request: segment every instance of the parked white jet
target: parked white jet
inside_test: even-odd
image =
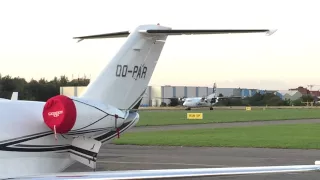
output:
[[[152,75],[165,42],[168,35],[194,34],[250,33],[265,32],[269,34],[275,32],[266,29],[252,30],[172,30],[171,28],[158,25],[142,25],[131,31],[126,31],[82,37],[76,37],[81,40],[85,39],[127,37],[125,42],[118,52],[96,79],[91,82],[82,96],[78,97],[68,97],[60,95],[51,98],[46,102],[24,101],[0,101],[0,178],[41,179],[140,179],[175,177],[183,177],[264,173],[312,171],[320,169],[320,165],[282,166],[276,167],[228,168],[217,169],[213,168],[203,169],[166,170],[99,172],[77,173],[59,173],[75,162],[79,162],[95,168],[97,159],[97,155],[102,144],[107,143],[117,136],[135,125],[139,119],[139,113],[130,110],[138,107]]]

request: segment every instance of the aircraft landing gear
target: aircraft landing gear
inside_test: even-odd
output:
[[[184,110],[191,110],[191,108],[189,107]]]
[[[210,110],[213,110],[213,107],[210,107]]]

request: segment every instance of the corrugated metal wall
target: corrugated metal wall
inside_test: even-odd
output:
[[[173,96],[173,87],[171,86],[162,86],[161,89],[163,90],[161,90],[162,92],[162,96],[160,97],[165,98],[172,98]],[[168,99],[164,99],[161,101],[166,103],[166,104],[170,103],[170,100]]]
[[[197,92],[196,96],[199,97],[208,96],[208,87],[197,87]]]
[[[213,92],[213,88],[208,88],[208,95],[212,94]]]
[[[197,97],[196,92],[196,87],[187,87],[187,97]]]
[[[249,89],[242,89],[241,96],[244,97],[249,97]]]
[[[233,96],[240,97],[241,97],[241,89],[237,88],[235,89],[233,89]]]
[[[185,92],[184,88],[185,90],[184,86],[176,86],[175,89],[176,87],[175,94],[176,92],[176,97],[181,98],[185,96],[186,96]]]
[[[86,88],[86,86],[79,86],[78,88],[77,86],[76,94],[77,92],[76,96],[81,96],[82,94],[82,92],[83,94]]]
[[[69,96],[73,96],[77,97],[81,95],[84,91],[86,88],[86,86],[75,86],[77,87],[71,86],[68,86],[64,87],[60,87],[60,94],[62,95]]]
[[[235,96],[234,95],[234,88],[217,88],[216,91],[217,97],[220,93],[225,97]],[[211,92],[208,93],[211,94],[212,93],[212,89]]]
[[[162,91],[160,90],[162,90],[161,86],[151,86],[151,96],[150,94],[151,99],[156,98],[161,98],[162,96]]]
[[[60,93],[61,95],[70,96],[74,96],[74,87],[60,87]]]
[[[151,86],[148,86],[143,96],[143,98],[140,105],[141,106],[143,107],[148,106],[151,104]]]
[[[151,92],[150,94],[151,104],[148,105],[150,106],[160,106],[162,101],[161,96],[162,98],[162,87],[160,86],[151,86],[150,90]]]
[[[149,106],[155,107],[159,107],[161,104],[162,100],[161,99],[157,99],[155,98],[151,100],[151,105]]]

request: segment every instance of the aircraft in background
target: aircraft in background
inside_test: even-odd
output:
[[[183,106],[186,107],[186,110],[191,110],[191,108],[208,107],[209,107],[210,110],[213,110],[213,106],[218,103],[218,101],[220,98],[220,97],[215,97],[211,98],[205,97],[193,97],[191,98],[186,98],[184,102],[183,101]],[[222,97],[221,98],[225,98],[226,97]]]
[[[237,96],[231,97],[223,97],[217,96],[216,89],[217,91],[216,83],[214,83],[212,94],[211,94],[206,97],[192,97],[172,98],[160,98],[163,99],[169,99],[172,101],[173,99],[177,99],[180,104],[182,104],[182,106],[186,107],[186,110],[191,110],[191,108],[209,107],[210,110],[213,110],[213,106],[219,102],[219,99],[223,99],[238,98],[242,98],[240,97],[235,97]]]
[[[5,101],[12,100],[18,100],[18,92],[13,92],[11,98],[11,99],[0,98],[0,101],[7,100]]]
[[[206,107],[210,107],[210,110],[213,110],[213,107],[211,107],[217,103],[220,97],[217,97],[216,94],[216,84],[215,82],[213,86],[213,90],[212,94],[211,94],[206,97],[191,97],[183,99],[184,100],[182,105],[187,108],[185,109],[187,110],[191,110],[191,108]]]
[[[246,30],[183,30],[157,25],[142,25],[131,31],[125,31],[81,37],[75,37],[80,40],[89,39],[127,37],[124,44],[110,62],[100,73],[95,80],[91,81],[82,95],[78,97],[69,97],[62,95],[57,95],[44,102],[18,100],[20,101],[0,101],[0,178],[22,179],[140,179],[215,176],[246,174],[315,171],[320,169],[320,163],[316,161],[314,165],[275,166],[253,167],[218,168],[175,169],[157,170],[115,171],[93,172],[58,173],[74,163],[79,162],[95,169],[99,150],[102,145],[111,141],[122,133],[131,128],[139,121],[139,113],[130,110],[138,108],[146,90],[168,35],[199,34],[257,33],[266,32],[269,36],[276,31],[266,29]]]
[[[217,104],[219,101],[219,99],[228,99],[237,98],[241,98],[241,96],[235,96],[229,97],[217,96],[216,89],[217,91],[216,83],[214,83],[212,93],[206,97],[179,97],[181,98],[173,97],[169,98],[163,97],[165,98],[156,97],[159,99],[169,99],[170,101],[174,101],[174,100],[178,101],[178,103],[187,108],[185,109],[187,110],[191,110],[191,108],[209,107],[210,110],[213,110],[213,106]]]
[[[168,99],[171,101],[176,101],[180,104],[188,108],[185,110],[191,110],[192,107],[208,107],[210,106],[210,110],[214,109],[212,108],[211,107],[212,105],[217,103],[217,98],[215,93],[216,91],[216,83],[214,83],[213,90],[212,94],[211,94],[207,97],[171,97],[155,97],[158,99]]]
[[[220,96],[222,97],[216,95],[216,88],[213,88],[213,93],[209,95],[206,97],[196,97],[186,98],[184,99],[183,106],[186,107],[186,110],[191,110],[191,108],[209,107],[210,110],[213,110],[213,106],[217,104],[218,103],[220,99],[228,99],[237,98],[241,98],[241,96],[224,97]]]

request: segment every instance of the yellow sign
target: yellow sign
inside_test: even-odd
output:
[[[203,119],[203,113],[187,113],[187,119]]]
[[[251,111],[251,107],[246,107],[246,111]]]

